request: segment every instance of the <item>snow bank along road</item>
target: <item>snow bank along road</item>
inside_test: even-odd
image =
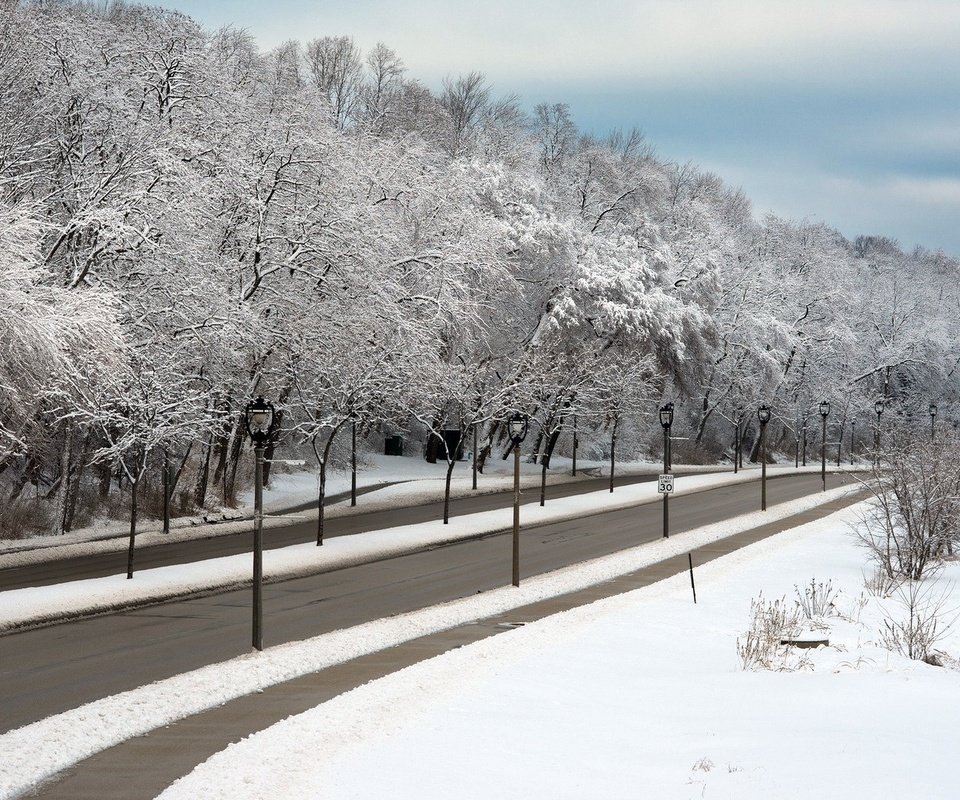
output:
[[[248,589],[10,634],[1,638],[0,725],[8,730],[92,700],[240,655],[250,648],[250,594]],[[297,640],[500,587],[509,582],[509,536],[492,535],[267,586],[265,593],[265,644],[270,645]],[[525,578],[661,537],[662,511],[656,503],[525,529],[522,565]],[[757,509],[757,486],[755,482],[732,485],[679,498],[671,506],[671,531],[678,532],[726,520]],[[767,497],[771,506],[820,491],[819,476],[807,474],[770,480]],[[845,476],[829,477],[828,486],[853,480]]]

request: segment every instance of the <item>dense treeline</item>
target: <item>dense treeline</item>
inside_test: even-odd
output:
[[[893,414],[923,413],[932,398],[947,415],[956,393],[957,260],[874,236],[849,241],[823,224],[754,217],[747,197],[695,166],[665,162],[639,134],[615,132],[602,140],[579,134],[564,104],[541,104],[528,116],[513,99],[497,99],[478,73],[448,79],[436,94],[407,74],[400,56],[382,44],[363,54],[348,37],[326,37],[261,53],[242,30],[206,31],[181,14],[141,6],[21,3],[0,4],[0,327],[0,495],[9,516],[28,497],[46,498],[50,532],[67,530],[83,515],[169,465],[181,506],[232,501],[245,448],[241,409],[254,394],[265,394],[282,408],[281,441],[311,447],[319,465],[327,463],[336,434],[356,419],[363,432],[413,431],[444,457],[442,430],[479,427],[484,456],[499,454],[505,410],[522,407],[536,422],[529,446],[539,459],[566,445],[574,414],[583,439],[617,440],[617,456],[631,457],[656,445],[655,410],[666,399],[677,403],[678,422],[705,459],[723,455],[739,414],[748,426],[760,401],[775,409],[771,433],[779,449],[789,451],[823,396],[832,400],[831,442],[860,417],[866,441],[875,400],[882,396]]]

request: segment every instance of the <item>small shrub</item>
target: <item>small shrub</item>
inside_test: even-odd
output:
[[[923,583],[919,581],[909,581],[897,587],[896,595],[906,615],[895,617],[885,609],[884,627],[881,631],[881,641],[885,647],[911,659],[929,661],[933,655],[933,647],[951,629],[957,613],[947,608],[950,590],[939,590],[936,583]]]
[[[802,615],[798,605],[788,606],[784,598],[772,601],[763,600],[762,594],[750,602],[751,627],[745,634],[737,639],[737,652],[742,670],[753,670],[762,669],[782,671],[800,668],[806,664],[805,655],[799,657],[799,661],[792,661],[789,648],[781,644],[781,640],[793,638],[799,634],[802,623]]]
[[[864,586],[871,595],[877,598],[889,598],[901,582],[895,577],[889,574],[887,570],[877,565],[870,575],[866,576],[864,580]]]
[[[810,583],[805,585],[801,591],[800,587],[795,587],[798,598],[798,604],[805,617],[809,620],[835,615],[836,611],[834,603],[837,592],[833,589],[831,580],[817,582],[815,578],[811,578]]]

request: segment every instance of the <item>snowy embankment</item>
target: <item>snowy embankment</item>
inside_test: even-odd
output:
[[[960,795],[960,773],[955,768],[955,710],[960,707],[960,672],[906,659],[879,646],[885,615],[905,616],[894,600],[874,598],[864,590],[865,552],[857,547],[848,527],[859,513],[855,507],[743,549],[698,569],[698,605],[692,604],[686,575],[576,609],[461,648],[370,683],[228,747],[161,794],[162,800],[281,797],[291,800],[377,797],[386,789],[394,800],[448,797],[455,785],[457,798],[623,798],[765,800],[772,798],[865,799],[900,797],[952,800]],[[785,597],[789,606],[813,579],[833,583],[833,614],[824,619],[831,646],[810,650],[798,671],[741,671],[736,642],[749,625],[751,599]],[[943,588],[954,588],[960,577],[960,564],[953,562],[940,578]],[[960,632],[955,630],[940,646],[955,656],[960,650]]]
[[[12,797],[64,768],[117,743],[249,693],[410,640],[599,583],[777,519],[785,518],[847,494],[851,487],[843,487],[736,518],[525,580],[520,588],[508,586],[501,589],[272,648],[193,671],[94,702],[0,735],[0,798]]]
[[[120,575],[0,592],[0,630],[40,624],[46,622],[134,607],[166,599],[249,585],[251,581],[250,555],[243,554],[139,571],[131,581]],[[322,547],[307,543],[264,551],[264,576],[267,581],[294,578],[373,561],[506,529],[512,524],[512,509],[505,509],[455,517],[445,526],[440,520],[327,539]],[[612,494],[606,490],[551,500],[543,507],[531,502],[520,507],[523,526],[557,522],[605,511],[615,511],[658,499],[656,484],[651,482],[620,487]],[[756,471],[688,476],[677,481],[675,496],[757,479]],[[794,468],[771,468],[770,475],[794,474]]]

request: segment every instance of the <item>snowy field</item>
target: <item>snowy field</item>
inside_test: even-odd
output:
[[[163,800],[282,797],[286,800],[332,800],[386,796],[392,798],[657,798],[763,800],[794,798],[955,798],[960,796],[960,773],[954,768],[956,711],[960,706],[960,672],[908,660],[878,645],[885,614],[902,615],[895,599],[878,600],[864,589],[865,553],[855,545],[848,527],[858,513],[854,508],[764,541],[698,569],[698,606],[692,603],[687,575],[552,617],[457,650],[373,682],[229,747],[163,793]],[[745,671],[740,668],[736,641],[749,627],[751,598],[785,598],[791,603],[811,580],[832,581],[834,611],[823,620],[831,646],[798,651],[783,661],[792,671]],[[951,590],[960,576],[960,565],[952,562],[939,580]],[[939,647],[956,656],[960,637],[954,629]]]

